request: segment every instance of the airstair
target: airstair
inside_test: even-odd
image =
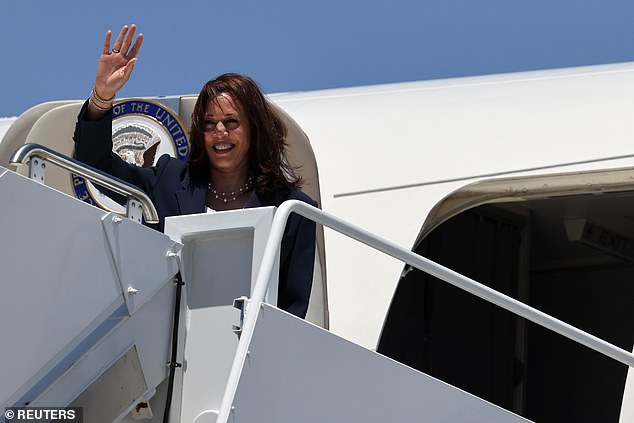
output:
[[[0,266],[4,269],[3,290],[0,300],[0,339],[4,340],[0,355],[0,404],[4,407],[82,407],[84,422],[139,421],[203,422],[361,422],[405,421],[520,422],[528,420],[340,337],[319,326],[286,313],[275,306],[279,244],[287,216],[296,212],[560,333],[631,366],[633,355],[554,319],[304,203],[292,201],[275,207],[167,218],[163,234],[138,223],[156,217],[150,202],[138,190],[40,146],[26,145],[15,155],[32,166],[29,178],[0,167],[0,230],[3,236]],[[49,165],[63,166],[128,197],[127,217],[89,205],[44,185],[44,174]]]

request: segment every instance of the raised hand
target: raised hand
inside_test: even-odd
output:
[[[113,98],[129,79],[135,65],[143,40],[143,34],[139,34],[135,40],[136,25],[132,24],[123,26],[113,46],[111,52],[110,47],[112,31],[108,30],[105,37],[102,53],[99,60],[94,88],[98,96],[104,99],[109,99]]]

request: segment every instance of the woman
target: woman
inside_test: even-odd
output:
[[[136,62],[143,38],[141,33],[134,39],[136,26],[123,26],[110,52],[111,32],[107,32],[94,86],[91,95],[79,114],[74,136],[76,158],[139,187],[151,198],[159,214],[160,222],[154,228],[163,231],[165,216],[266,206],[277,206],[289,199],[297,199],[316,206],[316,202],[300,191],[301,179],[287,163],[284,152],[286,131],[285,125],[273,110],[254,81],[246,76],[235,74],[222,75],[206,83],[200,93],[194,108],[190,134],[191,152],[186,164],[167,155],[161,156],[154,167],[142,168],[127,163],[112,151],[112,103],[116,93],[128,80]],[[303,318],[306,314],[312,281],[315,246],[315,223],[293,213],[286,226],[281,247],[278,307]]]

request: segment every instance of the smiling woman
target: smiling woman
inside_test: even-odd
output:
[[[246,125],[242,125],[241,116],[231,96],[225,93],[218,96],[208,103],[205,115],[204,136],[205,150],[210,166],[211,175],[207,200],[207,206],[216,210],[242,206],[247,202],[245,195],[252,187],[253,177],[249,175],[249,142]],[[241,186],[236,190],[235,180],[244,180]]]
[[[111,51],[111,32],[107,31],[92,92],[79,113],[74,134],[75,146],[74,155],[77,159],[135,185],[147,193],[154,203],[159,215],[159,224],[150,226],[163,231],[165,217],[187,214],[279,205],[286,200],[295,199],[317,206],[316,202],[300,190],[302,181],[286,157],[286,126],[263,95],[256,82],[246,76],[238,74],[224,74],[207,82],[200,92],[194,107],[190,135],[191,153],[185,162],[164,153],[154,165],[141,167],[125,161],[113,151],[112,133],[113,103],[116,92],[128,82],[144,37],[140,34],[135,38],[135,25],[122,27]],[[278,298],[278,307],[300,317],[305,317],[312,285],[316,232],[315,223],[293,213],[287,222],[281,246]]]

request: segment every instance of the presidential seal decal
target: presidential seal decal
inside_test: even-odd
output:
[[[139,99],[129,99],[113,104],[112,140],[113,144],[113,151],[126,162],[141,167],[152,167],[163,154],[167,154],[182,161],[186,161],[190,151],[187,132],[179,118],[172,110],[158,103],[152,101]],[[81,177],[73,175],[72,180],[75,195],[80,199],[91,204],[99,206],[107,210],[123,213],[125,208],[109,198],[90,182]]]

